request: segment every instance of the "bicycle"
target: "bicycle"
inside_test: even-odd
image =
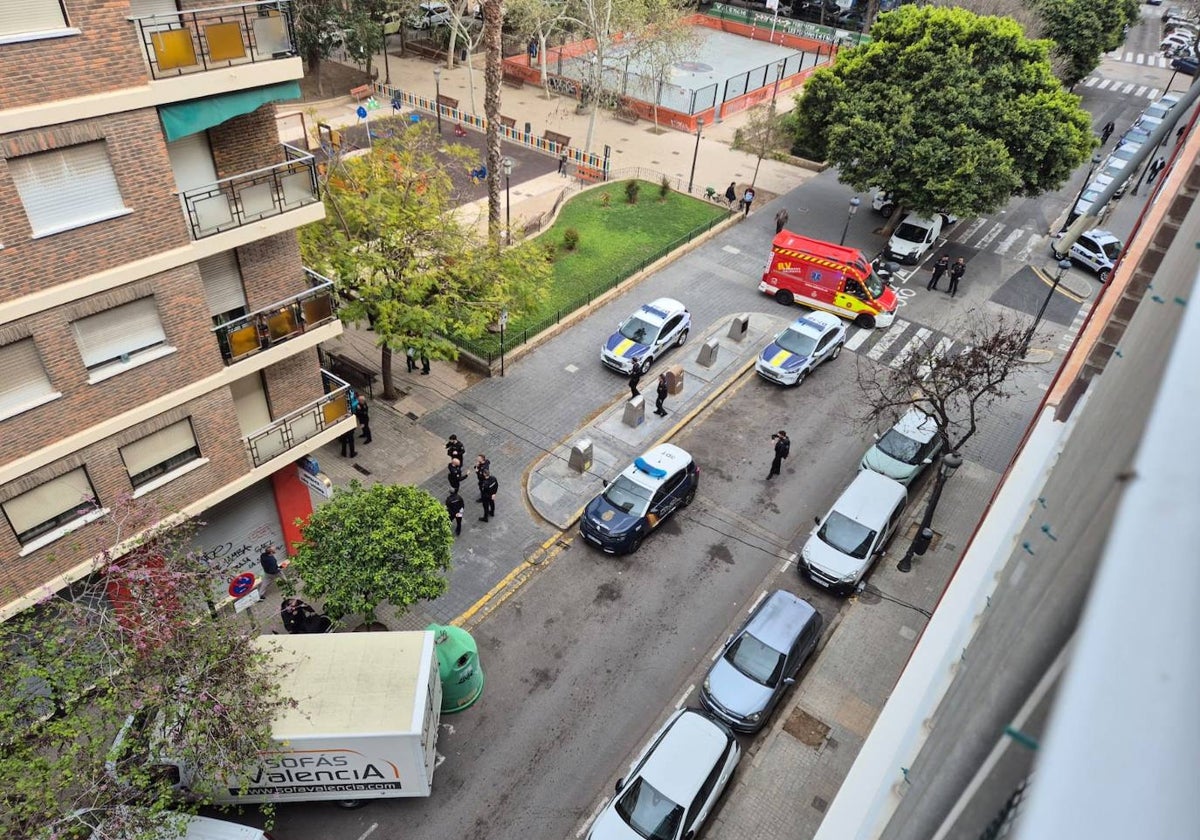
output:
[[[705,190],[704,197],[708,200],[728,208],[733,208],[733,203],[729,201],[725,195],[719,192],[711,186],[707,186]]]

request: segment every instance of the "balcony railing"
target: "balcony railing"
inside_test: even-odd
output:
[[[148,61],[152,78],[157,79],[173,77],[212,69],[293,57],[297,54],[290,0],[264,0],[262,1],[132,18],[140,43]]]
[[[199,239],[314,203],[319,200],[316,161],[310,153],[282,143],[285,154],[285,162],[228,178],[184,192],[182,199],[193,239]]]
[[[253,432],[245,438],[255,467],[260,466],[323,431],[350,417],[349,384],[326,371],[322,370],[323,380],[327,393],[318,399],[276,420],[269,425]]]
[[[284,300],[213,328],[226,366],[235,363],[336,319],[335,294],[332,281],[306,268],[305,272],[313,286],[307,290]]]

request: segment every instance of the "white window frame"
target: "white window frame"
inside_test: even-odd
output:
[[[29,3],[40,3],[44,6],[56,6],[61,20],[61,25],[28,31],[18,31],[0,32],[0,45],[76,35],[82,34],[80,29],[71,26],[63,3],[59,0],[0,0],[0,3],[6,3],[16,6],[20,6],[26,20],[30,19],[29,8]]]
[[[73,321],[71,326],[82,361],[89,372],[88,383],[94,384],[176,352],[176,348],[168,344],[154,296],[149,296]],[[118,355],[92,361],[89,365],[87,341],[81,342],[80,324],[91,319],[112,319],[119,310],[125,309],[131,322],[138,318],[148,318],[148,311],[136,312],[133,307],[149,307],[153,309],[153,314],[158,330],[156,335],[148,334],[140,340],[147,343],[125,346]],[[93,342],[103,343],[96,333],[90,336]],[[117,348],[113,347],[108,352],[112,352]],[[156,339],[151,343],[150,338]]]
[[[9,158],[8,167],[30,225],[33,239],[47,237],[132,213],[132,209],[126,206],[108,152],[106,140],[97,140],[71,146]],[[66,215],[77,209],[87,211],[77,215]]]
[[[42,384],[36,382],[39,372],[45,388],[42,392],[6,406],[0,404],[0,421],[10,418],[62,397],[62,393],[54,389],[34,341],[31,336],[0,346],[0,371],[12,381],[14,376],[12,370],[16,368],[32,374],[28,378],[32,384]],[[34,363],[38,366],[36,371],[30,371],[26,366]],[[26,342],[27,346],[18,348]]]
[[[119,450],[131,484],[135,491],[157,482],[157,486],[162,486],[162,479],[180,472],[202,458],[199,442],[196,437],[194,427],[189,416],[123,446]],[[156,470],[162,470],[140,481],[136,479]],[[141,466],[141,470],[133,471],[135,466]],[[189,440],[191,445],[184,446]],[[178,460],[189,455],[185,460]],[[144,451],[147,446],[150,452]],[[131,460],[135,462],[131,468]]]
[[[82,496],[78,503],[62,511],[56,512],[48,519],[38,524],[43,525],[54,520],[63,520],[55,526],[23,543],[19,555],[23,557],[100,518],[109,511],[98,506],[88,510]],[[15,537],[20,541],[20,533],[27,533],[30,529],[18,533],[7,508],[13,501],[40,489],[47,484],[69,478],[79,474],[89,490],[94,501],[99,501],[86,468],[82,466],[76,469],[41,484],[1,504],[5,519]],[[69,513],[77,514],[69,519],[63,518]]]

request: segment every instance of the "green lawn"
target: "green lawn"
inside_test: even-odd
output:
[[[724,207],[669,190],[665,199],[659,197],[659,185],[642,181],[637,204],[627,203],[624,181],[580,193],[566,202],[553,225],[538,238],[556,247],[556,257],[549,291],[539,311],[510,319],[506,334],[508,346],[516,346],[592,300],[646,265],[686,242],[729,213]],[[478,341],[466,343],[472,351],[495,355],[499,349],[499,336],[488,336]],[[579,244],[573,252],[563,248],[563,236],[568,227],[579,231]],[[604,195],[609,195],[609,206],[603,206]]]

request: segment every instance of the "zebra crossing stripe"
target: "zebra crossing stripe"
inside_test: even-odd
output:
[[[1159,89],[1151,89],[1148,94],[1148,98],[1155,100],[1159,97],[1160,91]]]
[[[932,330],[925,328],[920,328],[911,340],[910,339],[888,365],[894,369],[899,369],[912,354],[925,345],[926,342],[932,334]]]
[[[1133,52],[1125,52],[1121,60],[1128,62],[1132,62],[1135,60]]]
[[[1024,235],[1025,231],[1019,228],[1013,230],[1009,235],[1004,238],[994,250],[997,255],[1004,255],[1014,243]]]
[[[1135,83],[1130,83],[1125,86],[1122,92],[1124,94],[1128,94],[1132,92],[1135,88]]]
[[[1136,56],[1136,64],[1143,65],[1145,64],[1145,60],[1146,56],[1142,53],[1138,53]]]
[[[945,357],[953,344],[953,340],[947,336],[940,339],[929,355],[930,359]],[[926,362],[919,366],[918,373],[920,380],[928,379],[932,372],[930,365]]]
[[[1035,248],[1046,238],[1041,234],[1035,232],[1031,234],[1024,248],[1018,253],[1014,259],[1021,262],[1027,262]]]
[[[884,353],[898,340],[899,340],[911,325],[910,323],[901,319],[896,319],[892,326],[885,334],[867,353],[867,357],[877,361],[880,360]]]
[[[1085,87],[1092,87],[1096,85],[1100,81],[1098,77],[1092,76],[1086,79],[1084,83]]]
[[[1108,88],[1112,81],[1113,80],[1107,79],[1103,79],[1097,87],[1102,90]]]
[[[845,348],[850,351],[856,351],[873,333],[875,329],[859,329],[846,341]]]
[[[1144,85],[1138,88],[1134,96],[1140,97],[1144,95],[1148,89],[1148,87]]]
[[[975,245],[976,248],[982,249],[988,246],[1004,229],[1005,225],[1001,223],[996,223]]]

